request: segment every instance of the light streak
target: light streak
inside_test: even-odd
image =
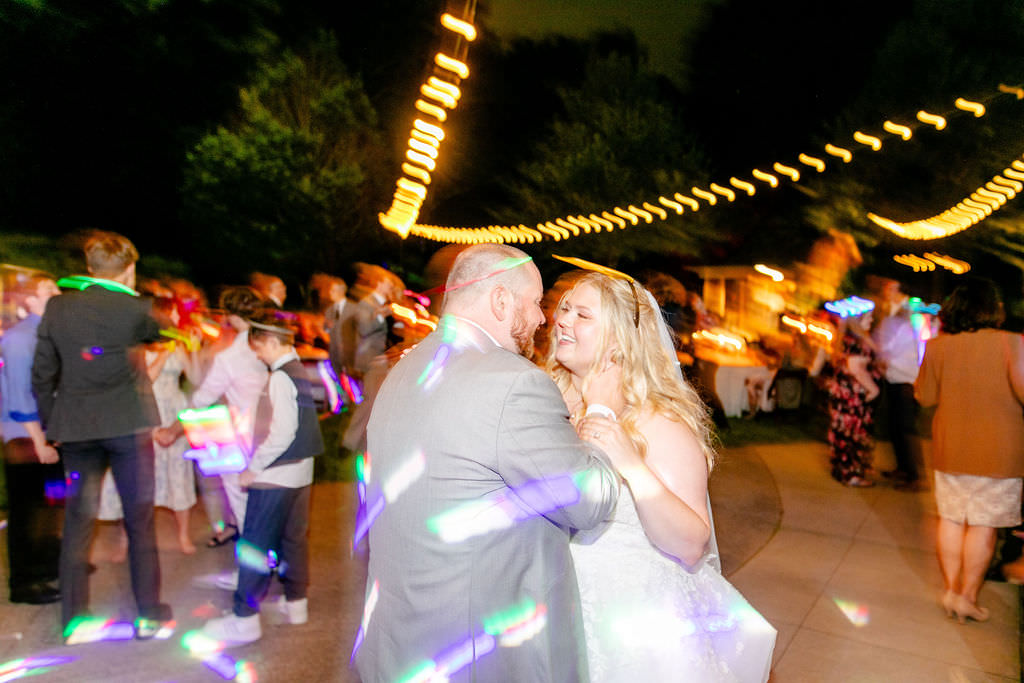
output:
[[[580,498],[580,491],[571,475],[532,481],[517,487],[499,491],[479,499],[468,501],[428,519],[426,528],[439,536],[442,541],[453,544],[474,537],[510,528],[518,522],[576,503]]]
[[[425,84],[419,89],[422,95],[439,103],[449,109],[455,108],[457,101],[453,96],[446,92],[430,85]]]
[[[842,318],[855,317],[874,310],[875,306],[874,302],[857,296],[849,296],[844,299],[826,302],[823,306],[826,310],[836,314]]]
[[[684,208],[682,204],[678,202],[669,199],[663,196],[658,198],[659,202],[668,207],[676,211],[677,214],[683,214]],[[593,214],[590,216],[593,217]]]
[[[917,119],[922,122],[933,126],[938,131],[945,129],[947,122],[943,116],[929,113],[923,110],[917,111]]]
[[[709,205],[715,205],[718,201],[716,196],[710,192],[705,191],[695,186],[691,188],[691,192],[695,195],[701,199],[705,200]]]
[[[434,171],[436,167],[436,163],[432,157],[412,149],[407,149],[406,154],[407,159],[425,168],[429,171]]]
[[[838,598],[833,598],[833,601],[848,620],[856,627],[862,627],[867,626],[870,620],[869,610],[867,606],[850,601],[842,600]]]
[[[964,261],[947,256],[939,254],[935,252],[925,252],[924,257],[949,270],[955,274],[964,274],[970,270],[970,264]]]
[[[721,195],[727,199],[727,201],[732,202],[735,200],[736,196],[735,192],[727,188],[721,186],[714,183],[711,183],[709,187],[714,192]]]
[[[784,165],[778,162],[773,164],[773,168],[776,172],[789,177],[794,182],[798,182],[800,178],[800,174],[797,169]]]
[[[755,168],[752,172],[753,177],[761,181],[769,184],[773,188],[778,188],[779,182],[778,177]]]
[[[906,254],[902,255],[895,255],[893,258],[894,261],[903,265],[913,268],[914,272],[922,272],[933,271],[935,268],[935,263],[927,259],[921,258],[911,254]]]
[[[716,333],[709,330],[699,330],[692,335],[694,339],[702,339],[715,342],[720,346],[726,347],[730,347],[739,352],[744,346],[743,340],[735,336],[721,332]]]
[[[417,99],[414,104],[415,108],[421,112],[430,116],[432,116],[440,122],[444,122],[447,118],[447,114],[444,109],[421,99]]]
[[[614,207],[613,212],[617,215],[630,221],[633,225],[637,225],[639,222],[639,218],[635,215],[628,211],[624,210],[619,207]],[[567,233],[564,237],[568,238]]]
[[[975,117],[981,117],[985,115],[986,110],[983,104],[967,100],[961,97],[956,100],[954,104],[958,109],[969,112],[974,114]]]
[[[824,172],[826,167],[825,162],[821,159],[802,153],[798,156],[798,160],[802,163],[816,169],[819,173]]]
[[[812,323],[808,323],[808,332],[821,336],[830,342],[833,338],[833,334],[832,331],[825,327]]]
[[[737,188],[737,189],[745,191],[749,196],[753,196],[756,191],[754,185],[746,181],[743,181],[735,177],[730,177],[729,181],[731,185]]]
[[[909,140],[912,136],[912,130],[907,126],[899,124],[886,120],[883,124],[883,129],[892,134],[900,136],[904,141]]]
[[[456,17],[448,13],[444,13],[440,19],[442,26],[460,35],[468,41],[475,41],[477,34],[475,27],[470,23]]]
[[[1015,95],[1018,100],[1024,99],[1024,88],[1017,86],[1010,86],[1003,84],[998,84],[998,90],[1002,92]]]
[[[839,158],[845,163],[849,163],[852,161],[853,155],[851,151],[847,149],[829,143],[825,145],[825,149],[826,153]]]
[[[64,630],[65,644],[70,645],[104,641],[130,640],[135,638],[135,628],[133,623],[95,617],[79,617],[72,620]]]
[[[779,282],[785,279],[782,272],[776,269],[767,266],[763,264],[754,264],[754,270],[769,277],[774,281]]]
[[[808,329],[807,324],[797,319],[793,318],[788,315],[783,315],[781,318],[781,322],[785,325],[792,327],[798,330],[802,333],[806,333]]]
[[[435,64],[441,68],[453,73],[463,80],[469,78],[469,70],[467,65],[463,62],[453,58],[443,53],[438,52],[435,56]]]
[[[648,224],[653,221],[653,217],[651,213],[638,208],[630,204],[627,208],[628,211],[641,218]]]
[[[661,220],[666,220],[668,216],[667,212],[663,209],[648,202],[644,202],[642,205],[645,210],[652,214],[658,215]]]
[[[866,134],[860,131],[856,131],[853,135],[854,140],[862,144],[870,147],[875,151],[879,151],[882,147],[882,142],[878,137]]]
[[[690,197],[683,195],[679,193],[674,193],[674,198],[680,202],[689,206],[692,211],[696,211],[700,208],[700,204],[694,199]]]

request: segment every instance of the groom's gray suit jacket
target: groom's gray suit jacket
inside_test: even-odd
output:
[[[496,345],[484,332],[467,321],[445,315],[437,329],[395,366],[380,389],[369,423],[367,505],[371,517],[381,509],[369,531],[368,622],[356,663],[364,683],[399,681],[423,667],[449,668],[451,681],[586,681],[587,673],[577,583],[568,545],[570,528],[591,528],[610,516],[618,497],[618,480],[602,452],[577,438],[558,388],[544,372],[525,359]]]

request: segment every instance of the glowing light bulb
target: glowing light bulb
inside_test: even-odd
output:
[[[860,131],[856,131],[853,136],[854,140],[860,143],[870,147],[875,151],[879,151],[883,145],[879,138],[864,133]]]
[[[441,24],[449,30],[460,35],[468,41],[474,41],[477,36],[477,32],[474,26],[470,23],[456,17],[448,13],[441,15]]]

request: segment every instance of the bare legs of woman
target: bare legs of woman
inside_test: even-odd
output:
[[[967,525],[940,518],[937,537],[938,555],[945,584],[945,592],[941,603],[950,617],[955,613],[961,623],[965,623],[967,618],[984,621],[990,616],[988,610],[977,606],[977,598],[994,551],[996,534],[995,528]]]
[[[196,551],[196,547],[191,540],[189,534],[189,523],[190,509],[175,510],[174,514],[177,528],[179,547],[184,554],[194,554]]]

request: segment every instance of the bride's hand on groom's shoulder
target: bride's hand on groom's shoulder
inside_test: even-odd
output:
[[[629,478],[629,472],[634,468],[644,466],[643,461],[633,442],[623,428],[621,424],[614,420],[596,415],[592,415],[583,418],[577,425],[577,431],[581,438],[595,445],[607,454],[613,465],[624,477]]]

